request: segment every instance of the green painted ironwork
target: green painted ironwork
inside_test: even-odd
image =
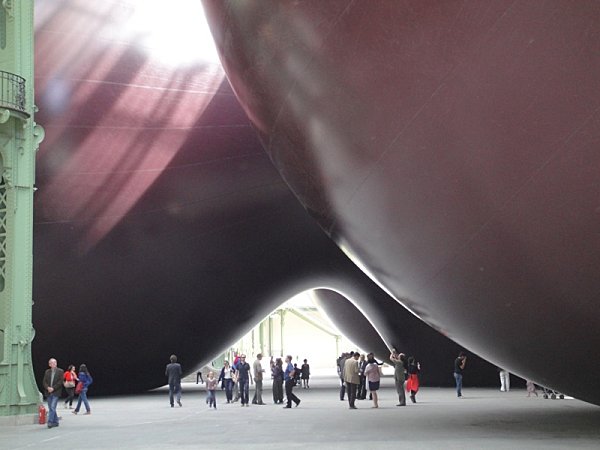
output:
[[[34,57],[33,0],[8,1],[0,2],[0,40],[4,39],[4,45],[0,42],[0,418],[14,418],[14,422],[22,422],[17,418],[34,418],[41,399],[34,377],[31,354],[31,346],[35,334],[32,324],[33,210],[33,196],[35,189],[35,154],[44,135],[43,129],[33,121],[34,112],[33,71]]]
[[[0,107],[11,109],[14,111],[22,112],[26,116],[28,116],[25,106],[25,79],[18,75],[8,72],[0,70]]]

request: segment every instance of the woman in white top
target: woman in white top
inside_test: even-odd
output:
[[[232,392],[234,383],[233,378],[234,378],[235,370],[231,368],[229,362],[225,359],[223,368],[221,370],[218,382],[221,382],[222,389],[225,389],[227,403],[232,403]]]

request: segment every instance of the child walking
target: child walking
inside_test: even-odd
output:
[[[206,381],[207,395],[207,403],[209,404],[209,408],[212,407],[217,408],[216,403],[216,387],[219,381],[215,377],[213,372],[211,370],[208,374]]]

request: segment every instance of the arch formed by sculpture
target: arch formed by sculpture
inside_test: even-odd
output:
[[[598,77],[597,36],[583,32],[599,20],[593,2],[579,2],[577,7],[551,1],[542,21],[528,2],[484,8],[475,1],[459,12],[448,2],[414,3],[411,11],[393,2],[354,2],[317,2],[299,9],[294,2],[205,2],[229,80],[253,125],[241,109],[217,61],[166,62],[159,42],[145,39],[157,30],[140,27],[138,18],[151,1],[91,2],[67,0],[36,3],[36,86],[39,121],[47,131],[38,159],[34,253],[34,361],[39,369],[52,354],[63,364],[86,362],[96,377],[96,390],[111,393],[141,391],[162,384],[165,359],[175,351],[190,369],[220,352],[208,339],[231,342],[294,293],[316,287],[330,287],[365,305],[372,322],[385,324],[386,309],[369,298],[377,286],[344,255],[340,247],[394,296],[446,336],[512,371],[592,402],[599,403],[598,361],[586,352],[598,344],[597,292],[600,245],[597,229],[598,167]],[[579,365],[576,373],[548,353],[567,354]],[[219,315],[233,325],[212,329],[211,318]],[[256,127],[269,156],[254,136]]]
[[[291,1],[244,2],[204,0],[205,9],[228,77],[241,103],[258,130],[269,156],[301,202],[329,235],[382,286],[426,322],[474,352],[522,376],[594,403],[600,403],[600,383],[593,377],[600,369],[600,360],[587,351],[600,345],[597,299],[600,291],[599,177],[600,99],[600,36],[587,33],[600,21],[600,12],[594,0],[574,4],[551,0],[542,10],[527,1],[491,5],[474,2],[355,2],[347,0],[301,4]]]
[[[147,390],[164,384],[164,367],[170,354],[176,353],[188,371],[209,361],[287,299],[304,290],[327,285],[368,300],[373,285],[308,216],[274,168],[227,83],[218,62],[203,62],[191,66],[166,68],[140,45],[133,32],[129,42],[96,39],[112,28],[128,28],[129,17],[111,13],[110,20],[95,17],[104,6],[80,2],[47,2],[37,12],[37,90],[40,122],[46,127],[47,137],[39,152],[35,215],[34,320],[37,336],[33,347],[36,366],[43,369],[50,354],[64,364],[87,362],[97,381],[94,387],[96,393],[114,394]],[[79,36],[78,45],[86,51],[80,58],[74,58],[72,32]],[[149,2],[128,2],[130,8],[145,8]],[[189,114],[178,115],[174,105]]]

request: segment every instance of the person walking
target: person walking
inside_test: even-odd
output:
[[[177,404],[182,408],[181,397],[181,386],[182,370],[181,366],[177,361],[177,356],[173,354],[170,357],[170,363],[166,366],[165,373],[168,379],[169,392],[169,396],[170,406],[174,408],[174,397],[176,397]]]
[[[79,368],[78,379],[79,379],[78,384],[82,382],[82,386],[79,395],[78,401],[76,407],[72,412],[73,414],[77,414],[80,410],[82,402],[84,404],[86,411],[84,415],[91,415],[91,409],[87,398],[87,394],[89,387],[92,383],[93,379],[87,368],[86,364],[81,364]]]
[[[214,371],[209,371],[205,384],[206,384],[207,394],[207,403],[209,404],[209,408],[214,406],[214,409],[217,409],[216,402],[216,387],[218,383],[218,379],[214,375]]]
[[[234,370],[230,366],[229,361],[225,360],[218,379],[218,382],[221,382],[221,388],[225,390],[226,398],[226,403],[231,403],[233,396],[233,386]]]
[[[265,371],[262,367],[261,362],[262,358],[262,354],[258,352],[256,359],[253,364],[253,374],[254,378],[255,390],[254,396],[252,402],[254,404],[261,405],[265,405],[262,399],[263,381],[263,374]]]
[[[287,405],[283,408],[291,408],[292,400],[295,404],[297,408],[301,401],[293,392],[293,388],[296,382],[295,379],[294,367],[291,362],[293,358],[291,355],[287,355],[285,359],[286,365],[285,372],[284,370],[285,389],[287,400]]]
[[[358,384],[360,383],[359,370],[359,356],[360,356],[358,352],[354,352],[351,357],[346,360],[344,367],[344,380],[346,384],[346,388],[348,392],[349,409],[358,409],[355,405],[356,396]]]
[[[232,365],[233,373],[233,389],[232,393],[233,397],[232,403],[233,403],[237,402],[240,398],[240,394],[239,383],[237,375],[237,368],[240,361],[240,355],[236,352],[235,352],[233,361]]]
[[[75,387],[78,380],[74,365],[68,365],[68,370],[64,374],[64,378],[63,385],[67,393],[67,398],[64,402],[64,407],[66,408],[73,409],[72,405],[75,394]]]
[[[237,379],[239,384],[239,388],[242,408],[243,406],[249,407],[249,385],[252,381],[251,374],[251,369],[249,363],[246,362],[246,358],[245,354],[242,354],[239,361],[237,365],[236,371]]]
[[[408,375],[408,378],[406,382],[406,391],[410,392],[410,396],[412,403],[416,403],[416,395],[419,389],[419,379],[418,375],[420,371],[420,363],[416,362],[415,358],[412,356],[408,358],[408,367],[407,371]]]
[[[364,373],[367,381],[368,386],[373,402],[373,408],[378,408],[378,392],[380,385],[380,375],[379,364],[375,359],[373,353],[368,353],[366,361],[367,363],[364,369]]]
[[[467,357],[464,352],[460,352],[458,356],[454,362],[454,375],[456,386],[457,397],[462,397],[462,383],[464,370],[466,365]]]
[[[399,353],[394,347],[390,355],[390,359],[394,364],[394,378],[396,390],[399,398],[399,402],[396,406],[406,406],[405,386],[404,385],[406,380],[407,374],[407,370],[406,359],[404,353]]]
[[[59,427],[59,419],[56,411],[59,399],[62,393],[64,375],[64,371],[57,367],[57,360],[54,358],[50,358],[48,362],[49,367],[45,372],[43,379],[43,387],[47,396],[48,410],[47,428]]]

